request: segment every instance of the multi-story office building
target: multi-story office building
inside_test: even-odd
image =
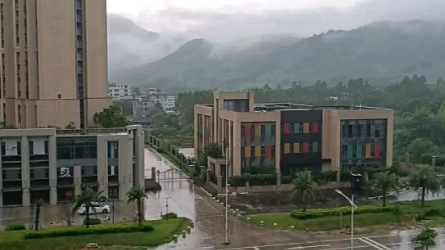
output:
[[[130,86],[125,84],[110,84],[108,90],[108,96],[114,101],[125,100],[129,100],[133,99],[133,94]]]
[[[393,149],[393,120],[394,112],[390,109],[356,106],[317,106],[297,104],[254,104],[254,92],[215,92],[213,105],[195,105],[195,157],[200,155],[204,147],[210,143],[220,144],[223,150],[222,155],[228,158],[212,161],[210,168],[217,174],[225,175],[225,165],[227,159],[230,175],[242,175],[247,167],[258,166],[275,168],[277,174],[291,175],[295,172],[307,169],[313,171],[333,171],[348,168],[358,169],[367,166],[388,166],[392,165]]]
[[[111,103],[108,97],[107,40],[107,23],[106,0],[96,0],[92,1],[82,0],[0,0],[0,24],[1,28],[0,63],[0,121],[5,122],[18,128],[33,128],[50,126],[64,127],[72,121],[76,127],[86,127],[93,122],[94,113],[101,111]]]
[[[120,200],[127,200],[126,193],[135,185],[144,186],[144,133],[141,126],[129,126],[121,129],[89,129],[87,135],[82,135],[83,130],[58,130],[54,128],[22,129],[8,129],[0,130],[0,143],[1,147],[0,156],[0,206],[20,205],[27,206],[39,199],[51,204],[70,200],[81,191],[82,186],[89,186],[108,198]]]

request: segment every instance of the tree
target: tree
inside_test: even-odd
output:
[[[109,128],[124,127],[129,125],[129,122],[126,117],[122,114],[122,110],[118,107],[113,105],[103,110],[103,111],[99,113],[95,113],[93,119],[95,124],[99,124],[100,125],[104,128]]]
[[[426,228],[418,235],[413,239],[413,241],[419,243],[427,250],[431,247],[436,245],[435,239],[437,236],[437,232],[433,229]]]
[[[40,222],[40,218],[41,206],[43,205],[44,201],[40,199],[39,199],[35,201],[35,212],[34,225],[34,229],[35,231],[39,231]]]
[[[137,96],[141,96],[141,92],[139,88],[137,87],[136,86],[133,90],[134,95]]]
[[[396,218],[398,224],[400,224],[402,221],[404,214],[404,212],[400,206],[400,205],[397,204],[394,208],[393,212],[392,213]]]
[[[304,207],[303,206],[303,211],[307,211],[308,200],[310,197],[314,198],[314,188],[316,185],[311,176],[310,172],[306,171],[302,171],[297,173],[295,178],[292,183],[294,187],[291,191],[290,196],[291,199],[293,199],[297,197],[297,196],[301,196]]]
[[[376,174],[375,176],[374,183],[374,187],[375,187],[382,190],[382,198],[383,206],[386,206],[387,196],[388,192],[392,190],[397,192],[398,190],[399,184],[397,176],[393,173],[388,172],[390,171],[384,171],[386,172],[381,172]]]
[[[425,197],[428,193],[437,194],[440,190],[440,181],[438,177],[436,175],[432,167],[428,166],[421,166],[418,171],[411,174],[408,178],[408,182],[410,186],[417,189],[421,189],[421,205],[423,206],[425,202]]]
[[[143,218],[142,208],[143,200],[147,198],[147,196],[144,189],[143,188],[138,186],[135,186],[131,188],[131,190],[127,193],[128,199],[128,204],[134,202],[136,202],[137,208],[138,222],[142,224]]]
[[[199,166],[205,166],[207,169],[207,157],[209,156],[213,158],[221,157],[222,155],[222,149],[218,144],[214,143],[207,144],[209,145],[204,146],[203,152],[200,155],[198,160]]]
[[[81,193],[75,197],[74,204],[72,210],[72,215],[74,215],[79,208],[83,205],[85,206],[85,216],[86,214],[85,220],[85,224],[86,228],[89,228],[90,222],[90,208],[94,209],[93,204],[94,202],[98,202],[100,194],[100,193],[95,192],[91,187],[83,187]]]

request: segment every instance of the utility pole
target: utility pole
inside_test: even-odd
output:
[[[165,205],[166,210],[166,214],[165,215],[167,221],[169,216],[168,213],[168,200],[172,197],[167,197],[165,198],[164,198],[166,202]]]

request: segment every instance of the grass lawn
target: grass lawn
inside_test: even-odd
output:
[[[245,216],[244,218],[247,222],[247,217],[250,217],[249,223],[260,224],[262,220],[264,222],[264,226],[273,227],[274,223],[277,223],[277,227],[289,229],[291,225],[298,230],[320,231],[324,231],[344,229],[346,225],[350,225],[350,215],[324,217],[305,220],[301,220],[291,217],[289,212],[285,213],[275,213],[261,214]],[[404,214],[402,219],[402,223],[406,223],[413,222],[413,216],[420,214],[422,214],[427,211],[435,210],[440,211],[426,217],[430,220],[445,224],[444,216],[445,216],[445,200],[438,200],[436,201],[427,201],[424,207],[421,207],[419,201],[411,202],[398,202]],[[354,228],[364,228],[385,225],[397,225],[397,217],[390,213],[372,213],[370,214],[362,214],[354,215]]]
[[[150,221],[150,224],[153,226],[154,230],[150,232],[118,233],[112,234],[76,236],[47,238],[41,239],[29,239],[25,240],[22,238],[24,231],[4,231],[0,232],[0,250],[75,250],[84,248],[87,243],[96,243],[108,250],[132,249],[137,250],[164,244],[172,241],[175,234],[179,234],[190,225],[190,220],[183,218],[176,219]]]

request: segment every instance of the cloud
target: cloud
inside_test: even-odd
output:
[[[374,21],[385,20],[441,19],[445,10],[445,6],[442,0],[375,0],[361,1],[354,5],[345,8],[325,7],[312,8],[312,5],[305,9],[281,9],[276,7],[288,5],[289,0],[280,0],[284,3],[280,5],[278,0],[271,10],[265,10],[264,0],[261,5],[249,1],[243,5],[228,5],[215,9],[199,9],[193,10],[175,7],[153,12],[142,12],[136,17],[137,22],[149,30],[169,32],[181,32],[193,37],[201,37],[213,40],[235,40],[241,37],[287,33],[307,36],[323,32],[332,29],[351,29]]]

